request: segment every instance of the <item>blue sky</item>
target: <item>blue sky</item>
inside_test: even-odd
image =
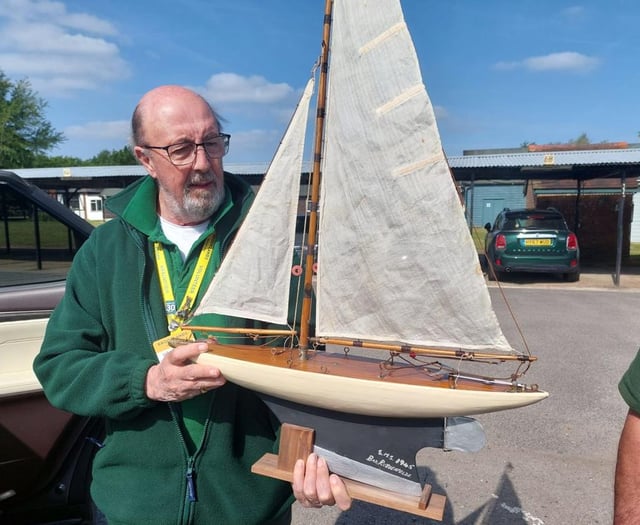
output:
[[[225,130],[233,135],[227,162],[269,162],[320,49],[324,0],[121,0],[99,1],[73,0],[0,0],[0,69],[13,80],[28,78],[39,95],[48,102],[46,117],[68,140],[50,154],[89,158],[104,149],[119,149],[127,144],[130,114],[142,94],[157,85],[172,83],[190,86],[206,96],[226,120]],[[597,0],[566,2],[559,0],[403,0],[402,5],[420,60],[424,81],[435,108],[445,153],[459,156],[464,149],[518,147],[524,142],[548,143],[566,142],[586,133],[592,142],[639,141],[640,113],[636,99],[640,93],[640,67],[637,55],[640,48],[640,3],[635,0]]]

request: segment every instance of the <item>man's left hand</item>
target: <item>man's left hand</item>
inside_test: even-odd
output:
[[[296,463],[294,468],[292,488],[297,501],[305,508],[317,508],[327,505],[336,505],[342,510],[349,510],[352,500],[341,478],[335,474],[330,474],[326,461],[312,452],[306,461],[299,459]]]

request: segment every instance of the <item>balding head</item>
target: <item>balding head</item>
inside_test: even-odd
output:
[[[202,96],[187,88],[176,85],[163,85],[155,88],[147,92],[140,100],[133,113],[131,121],[131,126],[132,146],[141,145],[147,143],[146,131],[145,127],[150,120],[149,115],[155,117],[173,110],[176,105],[181,105],[193,107],[206,106],[217,123],[218,131],[221,131],[220,118],[208,102]]]

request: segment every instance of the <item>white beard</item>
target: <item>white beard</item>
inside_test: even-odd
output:
[[[216,184],[211,191],[200,189],[193,189],[192,184],[202,182],[206,177],[198,175],[191,177],[185,186],[183,195],[181,200],[169,192],[160,185],[160,191],[162,191],[165,202],[173,216],[180,219],[186,223],[198,223],[209,219],[221,204],[224,198],[224,186]]]

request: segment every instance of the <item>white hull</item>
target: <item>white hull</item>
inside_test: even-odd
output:
[[[492,412],[522,407],[538,402],[549,396],[545,391],[528,392],[509,392],[501,391],[457,389],[393,382],[382,379],[362,379],[326,373],[275,366],[271,364],[257,363],[209,352],[200,356],[198,362],[216,366],[229,381],[252,390],[297,403],[347,413],[383,417],[406,418],[420,418],[461,416]],[[344,358],[338,355],[337,360]]]

